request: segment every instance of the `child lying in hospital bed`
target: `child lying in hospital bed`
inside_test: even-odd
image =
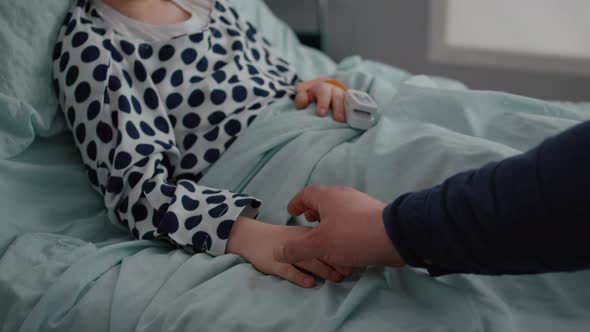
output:
[[[302,269],[332,281],[339,281],[352,272],[346,267],[329,265],[319,260],[303,261],[294,266],[277,262],[273,257],[273,248],[280,242],[307,232],[309,228],[269,225],[254,219],[262,202],[255,197],[222,189],[202,186],[197,183],[204,173],[269,104],[294,98],[298,108],[307,107],[310,102],[317,102],[317,115],[325,116],[331,106],[336,121],[345,122],[343,92],[338,86],[320,79],[300,83],[292,65],[276,55],[269,43],[224,0],[180,0],[164,1],[78,0],[67,15],[54,50],[54,80],[59,100],[80,151],[91,185],[102,194],[111,219],[123,224],[138,239],[165,239],[190,252],[205,252],[212,255],[236,253],[248,260],[260,271],[282,277],[303,287],[313,287],[314,279]]]

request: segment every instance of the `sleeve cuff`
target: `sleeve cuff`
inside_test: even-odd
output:
[[[159,232],[164,224],[170,239],[190,252],[196,253],[205,252],[210,255],[215,256],[225,254],[228,237],[237,218],[241,216],[252,218],[256,217],[262,204],[259,199],[245,194],[231,192],[227,190],[195,185],[187,183],[182,180],[179,185],[158,229]]]
[[[445,255],[442,239],[435,234],[435,230],[433,225],[436,221],[427,219],[424,215],[428,209],[428,199],[432,190],[436,190],[436,187],[432,189],[403,195],[385,208],[383,214],[386,231],[394,246],[400,255],[409,266],[427,269],[431,276],[438,276],[454,272],[445,269],[439,265],[439,258]]]
[[[214,221],[209,224],[209,234],[214,234],[216,237],[209,249],[202,250],[210,255],[215,256],[226,254],[226,248],[229,236],[234,223],[240,216],[253,219],[258,215],[262,202],[262,201],[254,197],[243,194],[236,194],[229,192],[227,203],[228,209],[224,214],[223,219],[220,223]],[[222,226],[224,222],[228,226]]]
[[[387,233],[394,246],[399,254],[408,265],[415,267],[424,267],[423,261],[414,251],[411,244],[416,242],[417,239],[412,238],[410,234],[405,234],[405,230],[404,228],[405,222],[399,212],[400,206],[412,194],[405,194],[397,199],[386,207],[383,212],[384,225]]]

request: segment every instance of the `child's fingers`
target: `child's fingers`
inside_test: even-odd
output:
[[[310,90],[315,96],[317,105],[317,111],[316,111],[318,115],[323,117],[328,113],[330,105],[331,97],[331,93],[332,87],[328,84],[319,84],[315,86]]]
[[[290,264],[279,263],[275,271],[275,275],[276,275],[304,288],[309,288],[315,286],[315,281],[313,277],[306,274],[296,268]]]
[[[333,269],[327,264],[317,259],[312,259],[314,260],[310,260],[297,263],[295,265],[324,279],[329,280],[333,282],[338,282],[342,280],[344,276],[340,273]]]
[[[317,79],[300,82],[295,85],[297,92],[304,91],[306,91],[310,89],[317,84],[326,80],[326,78],[317,78]]]
[[[341,122],[345,122],[346,120],[344,102],[344,93],[341,89],[337,88],[332,88],[332,98],[331,98],[333,113],[333,117],[336,121]]]
[[[301,90],[300,92],[299,90],[295,98],[295,104],[297,109],[302,109],[307,108],[310,102],[310,99],[306,90]]]

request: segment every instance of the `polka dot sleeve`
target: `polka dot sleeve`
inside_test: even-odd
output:
[[[124,225],[138,239],[149,239],[164,238],[191,252],[204,252],[214,255],[225,254],[225,248],[232,225],[239,216],[255,217],[262,202],[255,198],[244,194],[198,185],[194,180],[177,178],[173,175],[184,159],[177,145],[172,125],[154,90],[148,86],[140,88],[143,93],[138,94],[126,78],[124,67],[113,62],[104,54],[109,45],[100,48],[95,45],[62,51],[59,43],[56,48],[54,73],[56,88],[69,125],[82,156],[85,167],[92,185],[102,194],[111,219]],[[79,44],[86,37],[74,35],[69,43]]]

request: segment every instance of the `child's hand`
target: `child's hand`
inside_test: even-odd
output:
[[[295,104],[298,109],[306,108],[312,101],[317,103],[316,113],[323,118],[328,112],[331,105],[334,119],[339,122],[345,122],[346,120],[345,116],[344,101],[345,92],[339,87],[333,84],[326,82],[326,78],[317,78],[319,79],[301,82],[296,85],[297,93],[295,100]]]
[[[352,273],[352,269],[327,264],[317,259],[303,261],[292,265],[278,262],[274,257],[273,252],[286,240],[298,238],[312,229],[308,227],[282,226],[267,224],[251,219],[240,217],[233,225],[227,245],[227,252],[237,254],[247,260],[258,270],[264,273],[279,276],[300,286],[308,288],[315,286],[315,279],[308,273],[312,273],[323,278],[337,283]]]

